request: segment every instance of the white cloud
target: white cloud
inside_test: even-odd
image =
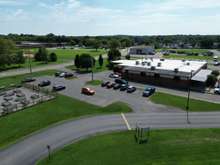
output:
[[[0,23],[0,32],[4,31],[9,32],[36,33],[45,34],[51,32],[58,34],[85,35],[134,34],[140,35],[157,34],[201,34],[213,34],[220,33],[220,25],[218,21],[220,18],[220,12],[216,13],[216,15],[210,15],[208,14],[187,16],[189,10],[198,10],[207,11],[207,9],[214,9],[220,7],[220,0],[166,0],[156,3],[152,1],[150,3],[149,1],[139,6],[135,6],[128,10],[86,5],[82,2],[78,0],[61,0],[56,3],[52,4],[45,3],[45,1],[41,1],[36,5],[39,9],[43,8],[43,12],[35,13],[21,9],[15,10],[5,13],[0,13],[0,19],[4,18],[5,25]],[[11,26],[14,18],[17,23],[14,29]],[[10,26],[11,28],[7,28],[6,26]],[[0,0],[0,5],[3,0]],[[29,0],[23,0],[27,2]],[[8,31],[12,29],[13,31]]]

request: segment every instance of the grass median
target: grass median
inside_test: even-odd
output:
[[[117,164],[124,165],[148,165],[152,164],[159,165],[195,165],[220,164],[220,129],[190,129],[186,130],[153,130],[150,134],[150,141],[146,144],[137,144],[134,139],[134,132],[124,132],[102,135],[90,138],[68,146],[52,155],[50,162],[47,158],[38,163],[38,165],[64,165],[68,164],[81,165],[99,165],[97,164],[113,165]]]
[[[0,118],[0,147],[8,145],[25,136],[50,125],[58,122],[73,118],[75,118],[86,115],[91,115],[104,114],[124,112],[131,112],[131,108],[130,108],[125,104],[120,102],[114,103],[106,107],[101,107],[90,104],[62,95],[58,95],[57,99],[44,103],[40,104],[31,108]]]
[[[33,72],[31,75],[30,73],[26,74],[19,75],[6,77],[0,78],[0,86],[4,86],[7,87],[13,84],[18,85],[16,84],[20,84],[22,80],[23,80],[27,77],[37,77],[49,75],[55,75],[53,74],[57,71],[53,70],[45,70],[47,71]]]
[[[179,96],[172,95],[164,93],[157,92],[152,96],[150,98],[151,101],[158,104],[162,104],[165,105],[179,108],[185,110],[186,108],[187,98]],[[190,99],[189,106],[189,110],[191,111],[198,112],[215,111],[220,111],[220,104],[209,102],[192,99]]]

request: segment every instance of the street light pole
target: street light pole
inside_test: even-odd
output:
[[[188,90],[188,94],[186,107],[187,117],[187,123],[190,124],[189,115],[189,104],[190,100],[191,86],[191,81],[193,74],[191,70],[190,77],[188,80],[189,80]]]
[[[91,56],[91,66],[92,64],[91,69],[91,73],[92,75],[91,74],[92,78],[92,82],[94,80],[93,67],[93,58]]]
[[[49,161],[51,157],[50,154],[51,150],[50,152],[51,148],[49,144],[48,146],[47,144],[48,156]]]

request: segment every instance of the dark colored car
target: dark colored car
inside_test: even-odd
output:
[[[127,89],[127,93],[132,93],[136,91],[136,87],[132,86],[129,86]]]
[[[74,74],[72,73],[65,73],[64,77],[66,78],[70,78],[74,77]]]
[[[115,85],[115,83],[109,83],[107,86],[108,89],[110,89],[114,87]]]
[[[93,90],[89,88],[84,87],[83,89],[82,87],[81,93],[87,95],[94,95],[95,94],[95,90]]]
[[[44,80],[37,85],[40,87],[45,87],[50,85],[52,83],[48,80]]]
[[[128,87],[128,85],[126,84],[122,84],[120,88],[120,91],[126,91]]]
[[[122,84],[128,84],[128,82],[126,80],[122,79],[117,79],[116,78],[115,83]]]
[[[157,88],[151,87],[146,87],[143,93],[143,97],[148,97],[155,93],[156,89]]]
[[[110,82],[108,80],[107,82],[103,82],[101,85],[102,87],[106,87]]]
[[[23,83],[27,83],[36,81],[36,79],[29,77],[27,78],[26,78],[23,80],[22,81]]]
[[[117,90],[121,88],[121,84],[115,84],[113,88],[115,90]]]
[[[54,86],[53,87],[53,91],[60,91],[66,89],[66,87],[62,85],[56,85]]]
[[[56,72],[55,75],[55,77],[59,77],[62,72]]]

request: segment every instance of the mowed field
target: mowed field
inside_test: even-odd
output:
[[[125,165],[209,165],[216,165],[220,164],[220,129],[185,129],[181,130],[152,130],[150,133],[150,138],[148,143],[144,144],[137,144],[134,139],[134,132],[124,132],[102,135],[90,138],[68,146],[52,155],[51,160],[45,159],[38,163],[38,165],[65,165],[69,164],[80,165],[118,165],[116,164]]]
[[[59,64],[74,61],[74,59],[77,54],[80,55],[85,53],[95,57],[100,55],[101,54],[103,55],[107,53],[107,51],[103,49],[98,49],[97,51],[94,49],[46,49],[48,50],[48,54],[52,53],[52,52],[56,53],[57,57],[57,62],[49,62],[49,64]],[[27,58],[25,64],[17,65],[11,65],[6,67],[5,69],[7,70],[11,69],[24,68],[28,68],[30,64],[28,59]],[[42,66],[46,64],[42,62],[37,62],[33,59],[31,59],[31,63],[32,67]],[[29,51],[34,54],[39,50],[37,49],[24,49],[24,51]],[[47,63],[46,65],[48,65]]]

